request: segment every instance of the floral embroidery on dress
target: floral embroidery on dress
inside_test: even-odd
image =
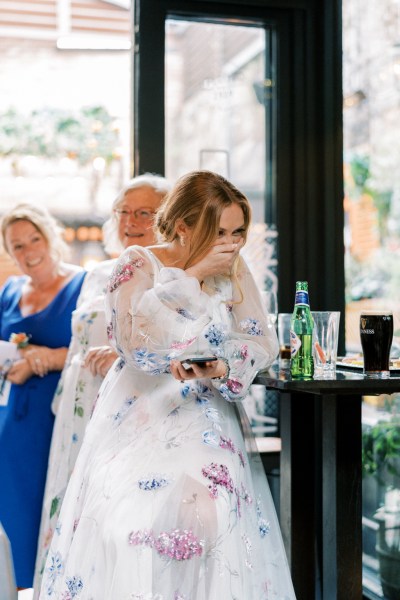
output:
[[[261,327],[260,321],[256,319],[250,318],[248,318],[241,321],[240,320],[239,326],[242,330],[243,331],[249,335],[258,336],[260,336],[264,335],[263,330]]]
[[[134,362],[138,369],[147,372],[157,375],[162,373],[166,373],[170,372],[170,368],[169,364],[170,362],[168,357],[162,357],[153,352],[149,352],[146,348],[137,348],[132,351],[132,357]]]
[[[74,576],[66,579],[66,584],[71,598],[74,598],[82,591],[83,587],[83,583],[82,579],[78,576]]]
[[[230,493],[234,493],[234,488],[233,481],[229,473],[229,470],[227,466],[222,464],[218,465],[216,463],[212,463],[207,466],[202,468],[202,475],[207,478],[212,482],[207,486],[210,491],[210,497],[214,499],[218,497],[218,485],[224,488]]]
[[[176,312],[183,317],[189,320],[195,321],[197,317],[192,313],[186,309],[184,308],[175,308]]]
[[[202,435],[204,443],[211,446],[215,448],[219,447],[219,435],[213,430],[205,430]]]
[[[258,525],[259,529],[260,537],[264,538],[269,532],[270,530],[270,523],[262,516],[261,505],[261,501],[259,498],[256,503],[256,509]]]
[[[208,407],[204,412],[205,415],[207,419],[209,419],[212,423],[212,427],[217,430],[221,432],[221,427],[220,422],[221,424],[224,420],[224,416],[221,414],[222,413],[213,407]]]
[[[114,268],[109,281],[108,286],[108,291],[111,293],[117,289],[122,283],[131,279],[135,273],[136,269],[141,268],[145,262],[143,258],[136,258],[136,259],[125,261],[119,261]]]
[[[239,396],[243,388],[243,386],[241,382],[235,379],[229,379],[218,388],[222,396],[228,401],[234,400]]]
[[[120,425],[123,420],[136,400],[138,398],[134,397],[130,397],[130,398],[125,399],[120,409],[115,413],[111,415],[111,417],[115,424]]]
[[[245,467],[245,461],[244,456],[242,450],[238,450],[238,454],[240,461],[242,467]]]
[[[196,556],[201,556],[203,551],[204,541],[198,539],[191,530],[185,530],[175,529],[169,533],[164,531],[156,537],[152,531],[144,530],[140,530],[130,533],[128,539],[128,543],[133,546],[144,545],[154,549],[160,556],[164,556],[171,559],[180,561],[184,560],[188,560]]]
[[[235,454],[236,453],[236,449],[234,444],[232,440],[223,436],[221,436],[220,439],[219,446],[224,449],[228,449],[231,453]]]
[[[63,570],[63,564],[61,554],[57,552],[51,555],[49,559],[49,565],[46,569],[47,577],[47,583],[46,585],[47,589],[47,593],[50,597],[52,595],[55,582],[58,577],[62,574]]]
[[[86,355],[89,346],[90,334],[90,329],[98,315],[98,311],[94,311],[89,313],[84,313],[80,315],[78,324],[76,326],[76,334],[79,345],[80,352],[83,357]]]
[[[74,411],[74,415],[78,416],[79,417],[84,417],[84,408],[82,402],[82,397],[85,391],[86,383],[84,380],[80,379],[77,382],[76,389],[78,393],[75,397]]]
[[[50,518],[51,518],[57,513],[59,506],[60,500],[61,500],[60,496],[54,496],[52,500],[50,510]]]
[[[117,319],[116,312],[115,308],[113,308],[111,314],[111,320],[108,324],[106,328],[107,335],[107,339],[110,341],[114,339],[115,335],[114,335],[116,328],[116,323]]]
[[[207,405],[213,397],[213,391],[206,385],[200,380],[194,380],[190,382],[185,382],[182,386],[180,392],[181,396],[186,399],[190,399],[194,401],[199,405]]]
[[[171,349],[176,350],[183,350],[189,347],[197,338],[195,337],[188,340],[182,341],[173,341],[171,344]]]
[[[214,324],[209,327],[204,335],[210,345],[214,346],[218,346],[224,342],[226,338],[225,326],[221,324]]]
[[[245,361],[248,357],[249,353],[248,352],[248,345],[244,344],[234,351],[233,356],[235,359],[239,359],[241,362]]]
[[[239,458],[241,466],[244,467],[245,463],[243,453],[241,449],[237,450],[232,440],[221,435],[218,435],[214,429],[203,431],[202,437],[204,443],[211,446],[215,448],[227,449],[233,454],[237,454]],[[245,493],[245,489],[242,484],[243,496],[247,504],[247,498]],[[221,430],[221,427],[218,425],[215,429]],[[251,498],[249,502],[252,502]]]
[[[238,489],[236,489],[236,494],[241,497],[240,498],[244,500],[245,504],[248,506],[252,505],[253,501],[253,500],[247,489],[245,487],[242,481],[241,486],[241,491]]]
[[[195,380],[195,382],[192,386],[192,392],[194,397],[197,404],[202,405],[208,404],[213,397],[213,393],[211,389],[199,380]]]
[[[160,489],[167,486],[171,483],[171,479],[163,475],[157,474],[152,474],[144,477],[138,481],[138,485],[140,489],[147,491],[151,491]]]
[[[253,568],[253,566],[251,562],[251,558],[252,546],[250,538],[245,534],[242,534],[242,539],[244,543],[246,552],[246,558],[245,563],[246,567],[250,569],[251,571]]]

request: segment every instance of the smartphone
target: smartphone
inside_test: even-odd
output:
[[[185,358],[185,359],[181,361],[183,365],[184,366],[188,365],[189,366],[192,364],[202,365],[209,362],[217,361],[219,359],[218,358],[214,356],[202,357],[204,356],[200,357],[193,357]]]

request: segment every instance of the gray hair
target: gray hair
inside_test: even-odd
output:
[[[159,175],[150,173],[146,173],[135,177],[128,181],[122,188],[113,202],[111,209],[111,215],[102,228],[103,233],[104,247],[107,253],[111,255],[116,254],[120,254],[124,249],[118,237],[118,221],[114,211],[123,201],[126,193],[134,189],[145,187],[150,187],[156,192],[162,194],[166,194],[170,191],[171,187],[170,183],[163,177]]]
[[[69,255],[69,248],[63,238],[64,227],[49,213],[46,207],[27,202],[25,203],[20,203],[3,215],[1,222],[1,236],[2,244],[7,253],[10,254],[10,250],[7,246],[6,239],[6,234],[7,228],[15,222],[24,220],[29,222],[42,234],[49,246],[50,255],[57,265]]]

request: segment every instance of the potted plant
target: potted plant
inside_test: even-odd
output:
[[[382,491],[382,504],[375,513],[374,517],[378,524],[376,550],[379,561],[380,576],[383,593],[388,600],[400,600],[400,594],[400,409],[400,395],[397,394],[386,400],[385,411],[382,416],[374,425],[366,427],[363,432],[362,443],[362,463],[364,476],[373,476]]]

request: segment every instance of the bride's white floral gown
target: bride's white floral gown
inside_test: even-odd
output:
[[[202,287],[182,270],[164,267],[147,248],[130,247],[117,262],[108,285],[106,305],[109,338],[121,356],[104,381],[72,475],[52,542],[42,582],[40,599],[80,600],[294,600],[294,593],[275,510],[259,456],[246,450],[250,439],[244,436],[245,415],[240,404],[258,370],[272,363],[279,351],[275,330],[267,323],[253,279],[242,258],[237,272],[240,288],[227,277],[206,278]],[[180,382],[169,373],[169,360],[197,354],[222,356],[229,361],[230,374],[227,382],[205,379]]]

